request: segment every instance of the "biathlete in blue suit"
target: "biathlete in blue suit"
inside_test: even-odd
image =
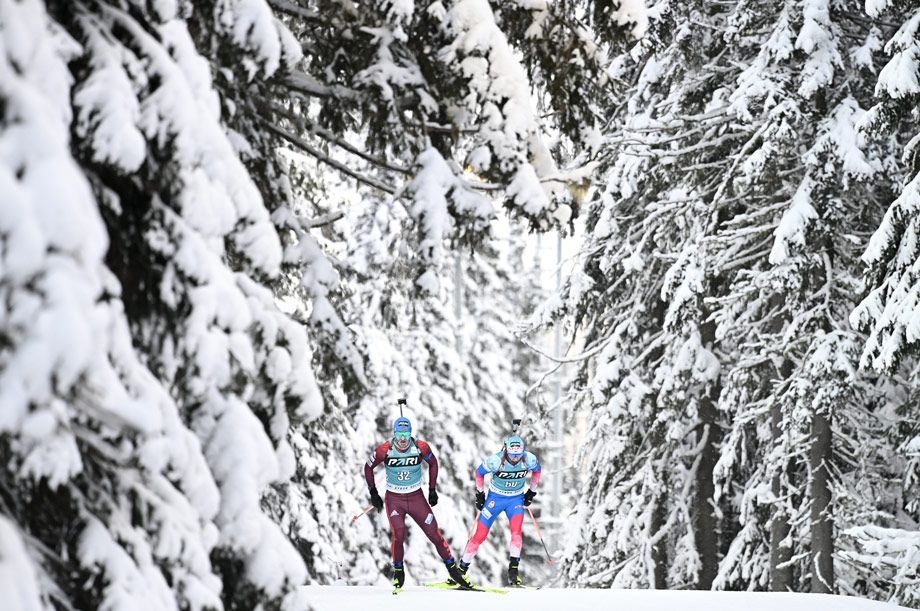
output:
[[[519,565],[522,547],[522,527],[525,507],[530,505],[536,495],[536,489],[540,479],[541,467],[538,459],[533,453],[525,451],[523,438],[514,434],[506,440],[502,451],[486,458],[479,466],[475,473],[477,491],[475,504],[480,513],[475,533],[467,545],[460,564],[460,570],[465,574],[480,545],[486,538],[493,523],[501,513],[505,513],[510,521],[511,536],[509,556],[508,584],[515,586],[523,585],[519,573]],[[491,473],[488,496],[484,493],[484,477]],[[532,474],[529,487],[525,487],[528,472]]]

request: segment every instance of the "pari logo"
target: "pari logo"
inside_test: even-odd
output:
[[[518,471],[516,472],[496,472],[495,476],[501,479],[511,480],[522,479],[526,477],[527,471]]]
[[[387,459],[386,464],[387,467],[392,467],[415,466],[419,464],[421,459],[417,454],[416,456],[402,457],[391,457]]]

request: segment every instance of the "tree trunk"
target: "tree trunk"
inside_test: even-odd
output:
[[[812,424],[810,457],[809,462],[811,474],[811,560],[812,576],[811,591],[815,593],[834,593],[834,576],[833,555],[834,551],[832,505],[832,499],[828,466],[831,456],[832,441],[830,416],[822,411],[815,414]]]
[[[780,592],[794,590],[792,562],[793,547],[789,537],[791,530],[787,508],[788,501],[773,503],[770,525],[770,590]],[[774,336],[779,336],[788,322],[786,314],[782,313],[786,296],[778,292],[771,297],[770,304],[771,310],[779,313],[773,317],[769,330]],[[787,458],[781,470],[773,475],[771,482],[771,491],[775,499],[788,494],[783,482],[783,475],[789,483],[793,476],[793,462]],[[783,430],[782,425],[782,406],[774,402],[770,408],[771,426],[771,449],[782,443]],[[763,380],[765,393],[771,392],[770,386],[777,380],[784,381],[792,375],[793,363],[784,356],[774,378]]]
[[[652,559],[654,566],[654,582],[652,586],[655,589],[667,589],[668,585],[667,581],[668,565],[667,535],[659,539],[653,546],[651,551]],[[653,537],[664,527],[666,513],[663,499],[660,497],[655,500],[655,506],[651,518],[650,532]]]
[[[723,435],[717,421],[718,416],[716,402],[721,392],[721,384],[718,379],[711,382],[700,398],[698,412],[700,423],[697,429],[697,443],[704,443],[695,475],[695,486],[694,513],[692,521],[695,542],[700,561],[700,566],[697,576],[696,589],[710,590],[718,572],[718,556],[719,544],[714,504],[715,491],[713,477],[714,469],[719,457],[719,444]],[[700,327],[701,344],[707,349],[711,349],[715,340],[715,322],[708,321]]]
[[[788,591],[792,589],[792,580],[793,576],[791,563],[792,551],[791,542],[787,540],[790,532],[790,527],[787,513],[783,505],[779,503],[774,503],[770,529],[770,591]],[[781,426],[782,412],[780,405],[774,403],[771,408],[771,439],[774,447],[781,442],[782,430]],[[778,498],[785,493],[782,481],[782,473],[775,473],[771,482],[771,490],[774,497]],[[791,465],[787,462],[784,468],[785,474],[789,475]]]

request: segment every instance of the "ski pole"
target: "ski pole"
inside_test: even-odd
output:
[[[352,525],[354,525],[358,519],[366,515],[372,510],[374,509],[374,505],[371,505],[366,508],[363,512],[357,515],[353,516],[352,521]]]
[[[480,515],[481,512],[477,512],[477,514],[475,518],[472,526],[469,533],[467,542],[464,550],[466,549],[473,537],[475,533]]]
[[[534,515],[530,507],[528,505],[527,510],[532,520],[539,538],[544,548],[547,558],[547,563],[551,565],[554,563],[547,548],[541,532]]]

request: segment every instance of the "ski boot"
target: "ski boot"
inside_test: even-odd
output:
[[[523,583],[519,573],[519,564],[520,558],[511,557],[510,559],[507,577],[508,585],[514,587],[522,587]]]
[[[461,560],[457,567],[460,572],[465,576],[468,573],[469,565],[465,563]],[[449,585],[458,585],[460,584],[453,579],[454,578],[450,578],[445,582]]]
[[[449,573],[451,581],[457,585],[459,589],[473,589],[473,585],[466,576],[464,570],[461,570],[461,567],[457,565],[455,561],[452,559],[445,562],[445,565]]]
[[[402,564],[398,565],[393,565],[393,594],[398,594],[404,584],[405,576],[404,568]]]

